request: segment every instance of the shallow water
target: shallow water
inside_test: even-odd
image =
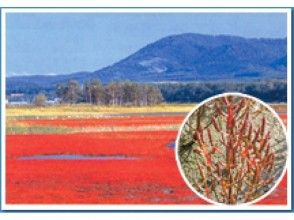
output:
[[[169,143],[165,146],[171,149],[174,149],[176,144],[175,145],[175,141],[173,141]]]
[[[38,155],[22,156],[17,158],[20,160],[134,160],[139,159],[135,157],[131,157],[124,155],[90,155],[70,154],[52,154],[50,155]]]

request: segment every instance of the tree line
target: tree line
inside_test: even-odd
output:
[[[128,105],[138,106],[155,105],[162,102],[173,103],[191,103],[200,102],[214,95],[226,92],[240,92],[254,96],[266,102],[287,102],[287,80],[247,81],[242,82],[238,81],[221,81],[178,83],[143,84],[141,84],[129,81],[121,82],[112,82],[104,86],[99,80],[92,80],[80,85],[77,81],[71,80],[66,83],[57,86],[52,97],[58,97],[62,103],[88,103],[100,105],[119,105],[117,106]],[[34,101],[35,104],[40,106],[45,104],[47,94],[53,94],[52,90],[50,93],[44,93],[46,96],[41,94],[35,96]]]
[[[151,105],[155,105],[161,103],[163,99],[161,92],[156,85],[144,84],[140,84],[133,82],[129,81],[121,82],[111,82],[107,85],[103,85],[99,80],[93,80],[85,82],[82,86],[76,81],[71,80],[64,84],[59,84],[56,88],[56,94],[59,99],[64,103],[71,103],[71,104],[84,102],[99,105],[118,105],[120,106],[125,105],[142,106]]]
[[[267,80],[265,81],[246,81],[242,82],[238,81],[218,81],[202,82],[180,83],[168,83],[160,84],[159,88],[166,102],[188,103],[195,102],[200,102],[207,98],[211,97],[211,96],[226,92],[238,92],[254,96],[266,102],[287,102],[287,80]]]

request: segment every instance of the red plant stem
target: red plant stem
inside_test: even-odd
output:
[[[215,118],[212,118],[212,124],[213,124],[215,129],[216,129],[217,132],[221,132],[221,130],[216,121]]]
[[[231,168],[235,167],[234,166],[235,158],[235,154],[233,146],[233,137],[234,117],[234,109],[232,104],[227,100],[225,100],[225,102],[227,105],[227,121],[226,132],[227,136],[226,153],[226,164],[228,176],[229,188],[228,196],[227,200],[229,204],[230,204],[234,203],[233,192],[232,188],[234,182],[233,180]]]
[[[207,132],[208,136],[210,144],[212,145],[210,146],[214,146],[214,144],[212,138],[211,132],[209,128],[208,127]]]

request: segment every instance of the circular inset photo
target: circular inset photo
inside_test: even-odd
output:
[[[265,197],[276,187],[284,175],[286,168],[287,152],[286,129],[278,115],[270,106],[255,98],[250,96],[237,93],[226,93],[211,98],[199,104],[186,118],[182,125],[177,137],[176,146],[176,157],[179,169],[183,178],[188,185],[197,195],[210,202],[216,204],[234,205],[241,204],[250,204],[256,202]]]

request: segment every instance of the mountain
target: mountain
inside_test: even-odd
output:
[[[39,75],[29,76],[16,76],[7,78],[7,90],[11,89],[15,91],[19,88],[28,87],[43,89],[50,88],[72,79],[82,82],[92,79],[98,79],[105,83],[115,80],[130,80],[144,83],[147,82],[167,82],[171,81],[175,82],[217,80],[247,80],[286,79],[287,55],[287,46],[286,39],[245,38],[225,35],[215,35],[217,36],[189,33],[170,36],[161,39],[144,47],[135,53],[114,64],[99,70],[92,72],[80,72],[71,74],[50,76]]]
[[[98,71],[94,72],[95,76],[106,82],[116,78],[116,80],[129,79],[134,81],[145,82],[206,80],[213,80],[218,79],[231,80],[243,78],[254,78],[258,79],[271,78],[286,78],[286,63],[283,61],[286,60],[286,39],[247,39],[239,37],[227,36],[214,36],[194,34],[183,34],[164,38],[143,48],[134,54],[119,62],[113,65]],[[283,71],[282,67],[285,67]]]

